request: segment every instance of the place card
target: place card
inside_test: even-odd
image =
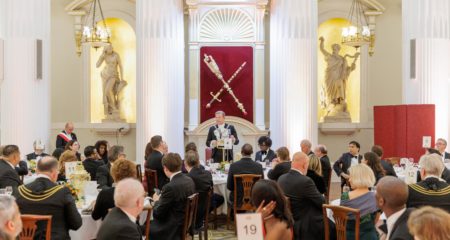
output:
[[[76,171],[76,167],[78,163],[79,162],[75,161],[73,162],[66,162],[65,165],[65,173],[66,179],[69,179],[72,174]]]
[[[242,214],[237,214],[236,217],[237,235],[238,239],[247,240],[263,240],[263,225],[262,218],[260,213],[246,213]]]

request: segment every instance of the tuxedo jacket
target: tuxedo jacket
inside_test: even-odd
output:
[[[18,166],[15,167],[16,172],[21,176],[23,175],[27,175],[28,173],[28,167],[27,163],[23,160],[21,160],[18,165]]]
[[[110,187],[112,188],[107,188],[100,191],[97,197],[95,205],[93,211],[91,215],[94,220],[97,220],[101,218],[103,220],[106,216],[108,213],[109,209],[113,208],[115,207],[114,198],[115,187]]]
[[[266,159],[268,159],[271,163],[273,159],[277,157],[275,152],[271,149],[270,148],[267,152],[267,153],[264,159],[262,159],[262,151],[260,151],[256,152],[255,159],[255,161],[261,162],[265,162]]]
[[[342,172],[348,174],[348,170],[351,166],[352,161],[351,160],[354,156],[348,152],[346,153],[345,153],[334,163],[333,168],[337,175],[340,176]],[[345,178],[341,177],[341,185],[342,187],[345,183]],[[362,156],[358,154],[358,163],[360,163],[362,158]]]
[[[328,156],[326,155],[325,155],[320,158],[320,160],[322,169],[322,173],[325,183],[326,186],[328,186],[328,183],[331,177],[331,172],[332,170],[330,161]]]
[[[203,169],[199,167],[195,167],[191,169],[191,170],[188,174],[189,178],[190,176],[194,182],[195,186],[195,192],[199,193],[198,205],[196,219],[196,226],[200,227],[202,225],[206,211],[207,200],[208,194],[213,184],[212,176],[210,172]]]
[[[414,240],[414,238],[409,232],[408,225],[407,227],[407,222],[409,218],[409,216],[414,209],[415,208],[407,208],[404,213],[400,216],[394,224],[390,235],[388,240]],[[387,228],[387,223],[385,223],[378,227],[382,231],[383,231],[386,235],[388,231]]]
[[[291,168],[291,163],[290,161],[288,162],[282,162],[277,164],[273,169],[269,170],[268,174],[268,178],[272,180],[277,181],[280,176],[288,172]]]
[[[324,194],[326,191],[327,190],[324,178],[316,173],[312,170],[308,170],[307,173],[307,177],[311,178],[316,186],[318,191],[322,194]]]
[[[156,187],[161,190],[165,184],[169,183],[169,179],[165,174],[163,168],[162,162],[163,154],[160,152],[155,150],[151,153],[146,161],[145,166],[147,168],[158,171],[157,172],[158,186]]]
[[[155,202],[153,209],[153,220],[150,225],[150,239],[155,240],[163,240],[170,239],[172,240],[181,239],[181,235],[184,219],[186,200],[187,202],[189,196],[195,192],[195,185],[192,179],[184,174],[179,173],[172,177],[171,181],[164,186],[161,191],[161,195],[159,201]]]
[[[17,197],[18,195],[17,189],[20,184],[21,186],[22,182],[15,168],[11,167],[7,161],[2,159],[0,159],[0,188],[4,188],[8,186],[12,186],[13,190],[13,196]]]
[[[444,152],[444,159],[450,159],[450,153],[446,152]]]
[[[216,140],[217,142],[217,139],[221,136],[217,136],[216,134],[219,128],[218,125],[215,125],[210,127],[208,133],[206,142],[206,146],[209,147],[211,146],[211,141]],[[213,160],[214,158],[214,162],[222,162],[223,158],[223,150],[216,147],[215,147],[213,148],[212,149],[212,154],[211,156]],[[225,129],[229,129],[231,135],[233,135],[235,139],[234,145],[240,144],[239,143],[239,141],[237,133],[233,125],[225,123],[224,127]],[[230,150],[225,150],[225,155],[226,153],[225,159],[229,160],[233,160],[233,151],[232,149]]]
[[[278,179],[278,183],[281,188],[290,201],[294,220],[294,239],[323,239],[324,233],[322,210],[322,206],[325,202],[324,198],[317,189],[312,179],[295,170],[290,170],[289,172],[283,175]]]
[[[234,191],[236,190],[237,192],[237,196],[238,202],[239,204],[242,200],[243,196],[243,189],[242,184],[240,184],[238,180],[237,184],[237,188],[238,189],[234,189],[234,175],[245,174],[254,174],[261,175],[261,179],[265,178],[264,177],[264,173],[261,164],[255,162],[250,158],[242,158],[242,159],[238,161],[231,164],[229,169],[227,181],[227,187],[230,192],[229,198],[230,202],[234,202]]]
[[[52,228],[51,237],[55,240],[63,240],[70,239],[69,230],[76,230],[80,228],[82,224],[82,219],[76,207],[74,199],[69,189],[61,185],[58,185],[47,178],[41,177],[31,183],[19,187],[19,194],[17,201],[21,214],[52,215]],[[38,227],[35,239],[45,239],[45,222],[37,223]]]
[[[381,164],[386,173],[386,176],[392,176],[397,177],[396,173],[393,167],[389,162],[385,160],[381,160]]]
[[[409,192],[407,204],[408,207],[414,207],[416,208],[427,205],[434,207],[438,207],[450,213],[450,185],[447,183],[439,180],[438,178],[430,177],[415,184],[411,184],[408,186]]]
[[[34,152],[26,155],[27,160],[37,159],[39,157],[44,158],[42,157],[49,156],[49,154],[45,153],[43,153],[39,155]]]
[[[100,166],[104,165],[104,163],[102,160],[98,160],[90,158],[86,158],[82,163],[86,171],[90,174],[91,177],[91,181],[96,181],[97,179],[97,171]]]
[[[56,148],[63,148],[63,150],[68,142],[67,140],[62,137],[58,134],[56,140]],[[75,133],[71,133],[70,135],[71,135],[72,140],[77,141],[77,137]],[[65,133],[65,130],[61,131],[64,133]]]
[[[108,164],[102,165],[97,168],[96,176],[97,180],[98,185],[99,184],[98,188],[104,189],[110,187],[112,187],[113,182],[114,182],[111,175],[110,174],[111,164],[109,161]]]
[[[103,221],[99,230],[97,234],[97,240],[142,240],[142,233],[139,225],[134,222],[132,222],[125,212],[124,212],[119,208],[113,208]]]
[[[442,173],[441,178],[447,182],[449,185],[450,183],[450,170],[445,167],[444,168],[444,169]],[[417,171],[417,182],[423,181],[422,180],[420,175],[420,171]]]

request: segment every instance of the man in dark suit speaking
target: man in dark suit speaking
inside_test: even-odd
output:
[[[227,161],[233,160],[233,150],[231,149],[223,150],[224,141],[231,138],[231,142],[236,146],[239,142],[238,138],[237,133],[233,125],[225,123],[225,113],[222,111],[217,111],[215,114],[216,125],[210,127],[208,133],[206,142],[206,146],[212,148],[212,157],[215,163],[223,162],[221,161],[225,160],[229,160]],[[222,154],[225,153],[225,156]]]

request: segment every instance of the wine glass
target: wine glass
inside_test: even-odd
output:
[[[5,189],[5,191],[6,195],[11,196],[13,192],[13,190],[12,186],[7,186]]]

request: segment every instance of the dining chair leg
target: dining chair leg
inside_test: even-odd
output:
[[[234,232],[237,237],[237,225],[236,216],[237,212],[234,208]]]
[[[230,230],[229,225],[230,227],[230,220],[231,210],[232,209],[228,208],[227,215],[227,221],[226,226],[227,224],[227,230]]]

